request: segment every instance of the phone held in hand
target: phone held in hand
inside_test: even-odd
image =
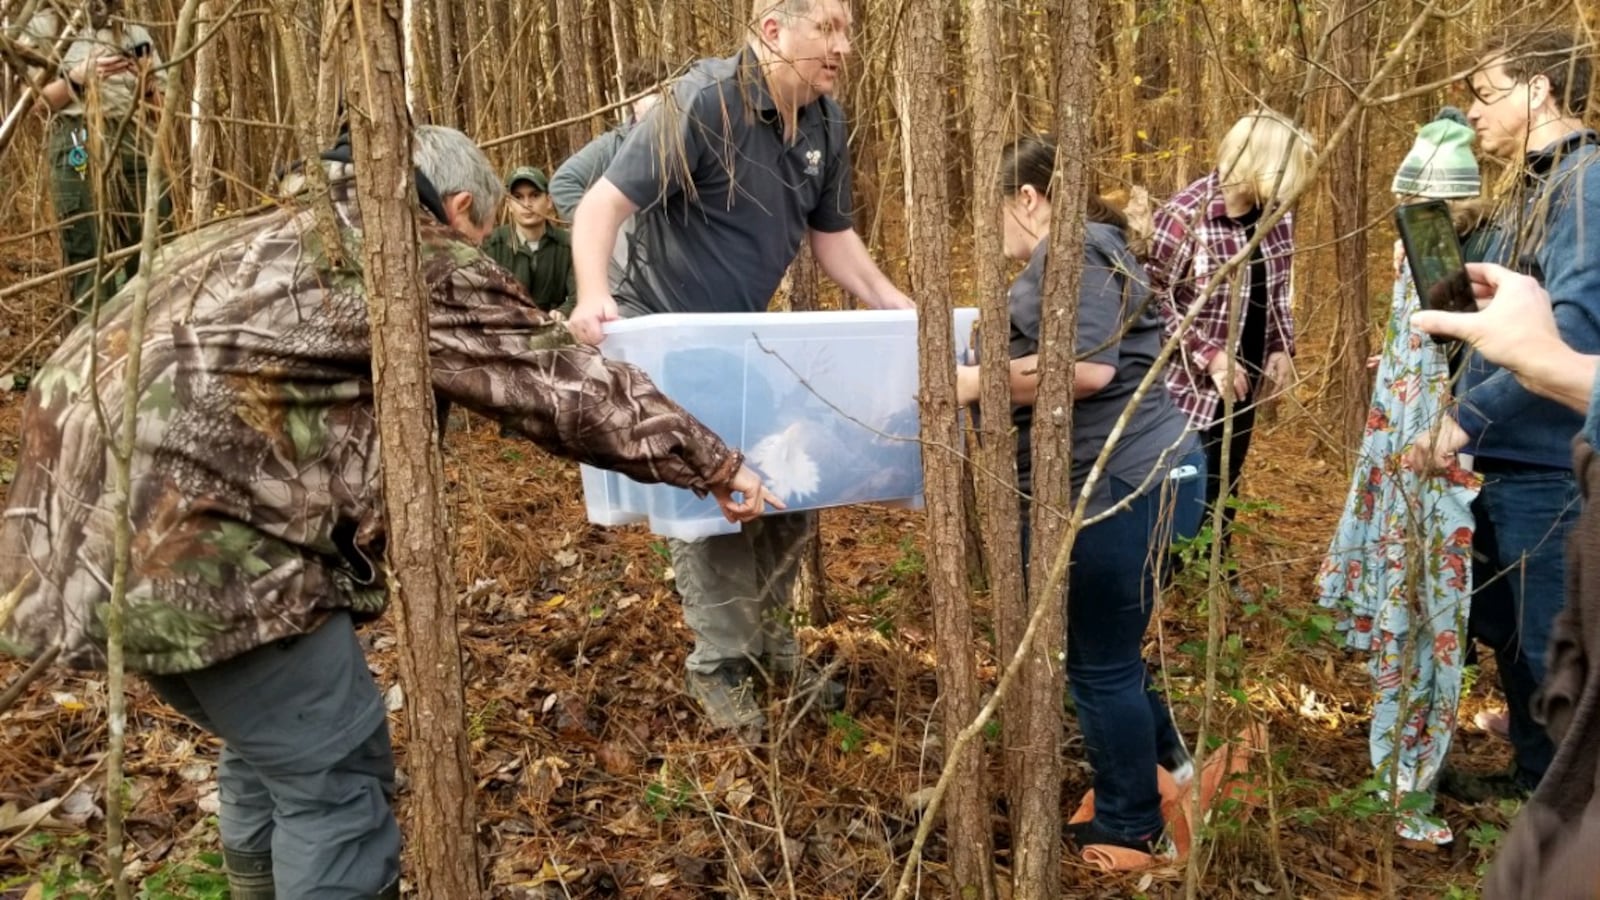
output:
[[[1458,312],[1476,311],[1476,306],[1460,243],[1447,204],[1439,199],[1398,206],[1395,218],[1418,294],[1425,309]]]
[[[128,55],[135,59],[144,59],[150,55],[151,47],[149,41],[144,41],[135,45],[129,49]]]

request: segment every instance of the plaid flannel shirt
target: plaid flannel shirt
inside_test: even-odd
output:
[[[1171,338],[1216,271],[1244,250],[1250,239],[1245,227],[1228,218],[1216,171],[1176,195],[1154,213],[1154,228],[1146,265],[1151,286],[1158,299],[1165,339]],[[1250,268],[1247,262],[1238,268],[1229,284],[1215,289],[1187,330],[1165,373],[1168,390],[1195,430],[1210,427],[1216,420],[1221,397],[1207,372],[1208,363],[1227,346],[1229,304],[1242,321]],[[1271,229],[1260,245],[1267,272],[1268,312],[1266,354],[1280,352],[1295,353],[1290,281],[1293,246],[1292,212],[1287,214]],[[1239,351],[1237,336],[1231,352]]]

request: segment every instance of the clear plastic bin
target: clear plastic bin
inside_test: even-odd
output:
[[[600,350],[608,357],[639,366],[664,392],[734,446],[741,448],[769,488],[794,511],[867,503],[920,506],[922,477],[917,401],[918,371],[915,311],[655,315],[610,323]],[[588,520],[605,526],[647,521],[652,533],[690,540],[738,530],[723,518],[713,499],[665,485],[643,485],[610,471],[581,467]],[[978,310],[965,307],[954,312],[955,342],[958,359],[968,346]]]

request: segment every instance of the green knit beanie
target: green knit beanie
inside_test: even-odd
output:
[[[1396,194],[1442,199],[1474,197],[1481,193],[1481,179],[1478,164],[1472,150],[1475,133],[1462,113],[1454,107],[1444,107],[1434,120],[1421,128],[1415,141],[1395,176],[1392,189]]]

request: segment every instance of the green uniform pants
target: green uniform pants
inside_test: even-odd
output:
[[[92,156],[83,120],[62,115],[52,122],[47,148],[55,213],[60,227],[64,263],[68,266],[97,259],[102,249],[109,254],[138,244],[141,240],[147,169],[145,158],[128,140],[112,156],[112,164],[104,174],[104,216],[96,200],[96,184],[101,175],[90,158],[81,170],[73,164],[74,149],[80,147],[84,156]],[[70,276],[68,302],[73,309],[72,322],[77,320],[111,297],[125,280],[137,273],[137,253],[123,262],[98,271],[96,266]],[[163,232],[171,226],[171,195],[164,190],[158,204]]]

